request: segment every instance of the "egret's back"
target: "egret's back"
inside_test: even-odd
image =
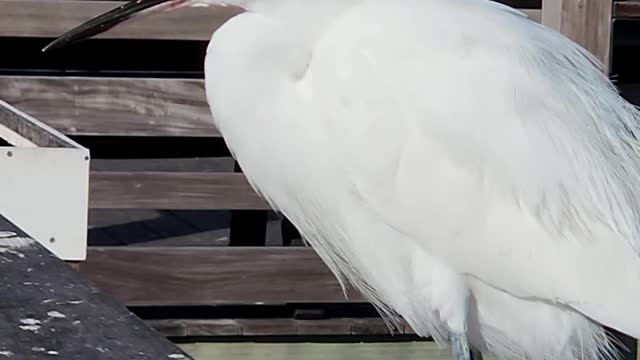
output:
[[[207,60],[207,92],[217,124],[254,188],[291,219],[336,274],[354,283],[387,315],[401,314],[420,334],[445,338],[447,317],[456,316],[449,303],[460,290],[449,286],[442,274],[452,271],[463,277],[475,301],[472,341],[505,357],[525,357],[531,359],[594,359],[612,355],[602,327],[588,318],[640,337],[639,287],[640,269],[637,252],[640,165],[637,158],[638,112],[619,97],[585,51],[554,32],[526,20],[521,14],[485,0],[364,0],[337,7],[330,21],[323,19],[323,30],[305,39],[296,29],[287,29],[287,20],[248,13],[233,20],[214,35]],[[262,61],[276,64],[270,71],[258,70],[246,58],[256,58],[256,47],[279,50]],[[248,95],[251,106],[241,103]]]

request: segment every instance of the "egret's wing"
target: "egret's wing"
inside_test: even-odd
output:
[[[640,172],[635,135],[639,134],[637,110],[622,100],[585,51],[558,34],[487,1],[429,1],[409,0],[400,2],[371,1],[335,20],[330,30],[320,40],[309,68],[309,85],[314,111],[334,145],[336,166],[366,207],[374,210],[383,221],[421,244],[434,256],[498,288],[522,297],[533,297],[570,304],[612,326],[629,329],[632,320],[620,320],[625,315],[606,313],[602,306],[625,308],[628,301],[640,301],[640,296],[606,298],[639,278],[637,253],[639,228]]]

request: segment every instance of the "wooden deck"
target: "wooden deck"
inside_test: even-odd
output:
[[[96,287],[22,231],[0,216],[0,285],[2,292],[0,299],[0,357],[16,359],[44,359],[59,358],[67,360],[105,359],[189,359],[190,357],[158,333],[154,331],[120,304],[100,292]]]

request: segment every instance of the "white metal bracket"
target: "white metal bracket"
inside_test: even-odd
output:
[[[79,261],[86,259],[88,214],[89,172],[90,154],[88,150],[52,128],[5,102],[0,100],[0,139],[4,140],[0,146],[0,212],[9,220],[21,228],[62,260]]]

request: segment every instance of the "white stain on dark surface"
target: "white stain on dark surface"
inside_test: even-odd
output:
[[[34,239],[23,237],[4,237],[0,236],[0,252],[4,252],[8,249],[21,249],[29,246],[35,243]]]
[[[42,323],[40,322],[42,321],[35,319],[31,318],[27,318],[25,319],[21,319],[20,322],[21,324],[26,325],[34,325]]]
[[[37,325],[19,325],[20,329],[27,331],[37,332],[40,330],[41,326]]]
[[[121,359],[190,359],[187,355],[167,358],[167,354],[181,354],[180,350],[164,337],[148,328],[142,327],[143,322],[120,304],[103,295],[88,281],[52,254],[38,242],[30,239],[22,239],[23,234],[5,220],[0,216],[0,262],[3,266],[0,302],[0,316],[6,320],[0,323],[0,359],[26,359],[94,359],[98,358]],[[16,231],[10,234],[4,230]],[[141,358],[140,352],[147,354]]]
[[[50,311],[46,314],[50,317],[53,318],[66,318],[66,315],[63,314],[57,311]]]
[[[28,318],[26,319],[21,319],[20,322],[21,325],[19,325],[20,329],[27,331],[37,332],[40,330],[41,326],[40,327],[41,322],[36,319]]]
[[[18,251],[19,250],[27,247],[35,243],[35,240],[29,238],[17,237],[4,237],[0,236],[0,254],[12,254],[17,256],[23,259],[25,255]]]

